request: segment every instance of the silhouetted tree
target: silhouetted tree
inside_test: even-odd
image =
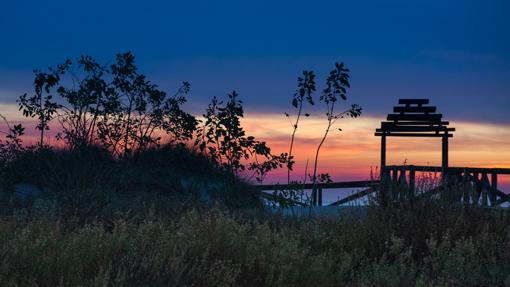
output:
[[[192,115],[183,111],[181,107],[186,101],[186,96],[190,90],[190,84],[185,81],[175,94],[170,96],[146,79],[145,75],[139,73],[134,63],[135,57],[129,52],[117,55],[115,63],[109,67],[101,65],[89,56],[83,56],[78,59],[76,69],[70,70],[72,63],[69,59],[55,69],[49,68],[47,73],[36,72],[35,84],[35,95],[29,98],[26,94],[20,97],[19,102],[25,116],[38,117],[40,122],[37,127],[41,132],[40,147],[43,140],[45,130],[49,129],[49,123],[56,115],[62,128],[56,139],[64,139],[70,148],[77,148],[99,143],[118,155],[127,155],[136,150],[143,150],[150,146],[159,146],[163,135],[169,135],[172,141],[180,141],[192,138],[197,122]],[[68,81],[60,80],[64,75],[69,76]],[[59,95],[58,99],[54,100],[54,95]]]
[[[170,134],[173,140],[191,139],[197,123],[195,118],[181,109],[181,105],[186,102],[186,96],[190,90],[190,84],[185,82],[173,96],[169,96],[163,91],[146,79],[144,75],[138,73],[134,61],[134,57],[131,53],[117,54],[116,64],[111,65],[111,73],[113,77],[111,85],[112,93],[108,102],[109,111],[98,124],[99,134],[102,143],[117,153],[129,154],[134,150],[144,149],[152,145],[159,145],[163,134]]]
[[[64,138],[68,145],[72,148],[76,148],[88,146],[96,143],[98,138],[97,131],[98,122],[104,119],[105,115],[109,113],[112,109],[108,104],[112,94],[112,89],[104,78],[107,69],[99,64],[89,56],[83,56],[78,59],[78,69],[82,69],[85,74],[81,79],[75,73],[78,71],[73,71],[73,84],[71,88],[60,86],[58,92],[64,103],[59,107],[58,118],[61,125],[63,136],[60,132],[57,137],[60,139]]]
[[[302,113],[304,103],[307,102],[311,105],[314,105],[312,94],[316,89],[315,84],[315,74],[311,71],[303,71],[303,76],[298,78],[298,88],[292,100],[292,106],[297,109],[297,114],[296,118],[293,123],[288,113],[284,114],[290,119],[291,123],[293,130],[291,138],[290,145],[287,162],[287,166],[288,184],[290,184],[290,175],[293,166],[295,162],[292,155],[293,148],[295,136]],[[306,112],[305,115],[307,117],[310,115]]]
[[[272,155],[269,147],[262,141],[258,141],[252,136],[247,136],[239,120],[244,116],[242,101],[238,100],[238,93],[234,91],[228,95],[228,100],[225,104],[214,96],[205,113],[203,124],[197,131],[197,137],[195,143],[202,152],[206,152],[214,162],[226,169],[228,171],[238,175],[247,168],[255,173],[257,181],[262,181],[267,172],[273,169],[283,166],[287,158],[287,154],[276,155]],[[247,165],[243,162],[252,159],[252,162]]]
[[[71,63],[67,61],[62,65],[58,65],[56,69],[48,68],[48,73],[37,70],[34,71],[35,76],[34,83],[34,95],[30,96],[26,93],[18,99],[19,107],[25,117],[37,117],[38,123],[36,127],[40,132],[39,147],[44,147],[44,132],[50,128],[49,123],[54,117],[60,105],[53,100],[53,90],[59,83],[61,75],[65,73]]]
[[[335,68],[330,72],[326,82],[326,87],[323,91],[323,93],[320,98],[320,101],[326,104],[326,111],[327,125],[323,136],[317,148],[315,156],[313,176],[311,178],[313,182],[313,193],[312,198],[315,198],[315,184],[319,181],[331,181],[328,174],[321,174],[318,178],[317,173],[317,169],[319,154],[320,150],[333,126],[337,120],[346,117],[353,117],[355,118],[361,115],[362,109],[359,105],[353,104],[350,108],[339,113],[335,112],[335,105],[338,100],[347,100],[347,89],[350,88],[349,77],[349,69],[345,68],[344,63],[335,63]],[[340,127],[338,130],[341,131]]]

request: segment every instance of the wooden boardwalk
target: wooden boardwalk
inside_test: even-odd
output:
[[[428,105],[429,99],[399,99],[398,106],[393,107],[393,113],[387,115],[387,121],[381,122],[381,127],[376,129],[375,136],[381,137],[381,158],[379,180],[287,185],[261,185],[260,190],[265,191],[285,191],[314,189],[312,193],[312,198],[309,204],[315,206],[322,206],[323,190],[343,188],[364,188],[360,191],[335,202],[329,205],[342,205],[374,193],[379,205],[397,204],[406,200],[418,200],[423,197],[432,196],[453,202],[486,207],[497,207],[506,202],[510,202],[510,195],[504,192],[498,188],[498,175],[510,175],[510,169],[502,168],[449,167],[448,156],[448,140],[453,137],[454,128],[449,127],[449,122],[443,120],[443,115],[436,113],[437,107]],[[441,167],[433,166],[416,166],[412,165],[392,166],[386,166],[386,145],[388,137],[434,137],[442,139],[442,163]],[[416,173],[428,173],[439,174],[439,181],[431,184],[423,181],[430,181],[430,177],[417,177]],[[262,192],[266,198],[272,198],[272,195]],[[303,205],[303,203],[293,201],[288,203]]]
[[[323,206],[323,192],[327,190],[345,188],[363,188],[363,191],[371,189],[375,186],[379,186],[379,181],[374,181],[370,180],[368,181],[349,181],[343,182],[321,183],[311,184],[313,183],[301,184],[297,183],[289,185],[285,184],[281,184],[259,185],[260,191],[280,191],[291,190],[298,191],[311,190],[315,187],[317,192],[313,193],[317,197],[311,199],[311,204],[314,206]],[[353,195],[354,197],[347,199],[346,198],[347,202],[363,197],[364,196],[359,196],[359,192]],[[269,199],[273,199],[273,195],[267,193],[263,193],[263,196]],[[289,203],[296,205],[306,205],[301,202],[292,201]],[[337,204],[331,204],[334,205],[339,205],[343,203],[339,203]]]
[[[500,206],[502,203],[510,201],[510,196],[498,188],[498,175],[510,175],[510,169],[506,168],[484,168],[462,167],[449,167],[445,169],[442,167],[426,166],[417,166],[409,165],[407,166],[388,166],[384,167],[382,172],[381,197],[390,200],[398,200],[399,196],[413,197],[417,196],[417,180],[416,173],[429,173],[440,174],[440,180],[436,187],[430,187],[430,190],[419,190],[420,194],[430,194],[437,193],[451,201],[474,205],[489,206]],[[397,189],[406,194],[384,194],[385,192],[390,193],[395,193]]]
[[[449,201],[486,207],[495,207],[510,201],[510,195],[499,189],[498,184],[498,175],[510,175],[510,168],[483,168],[461,167],[448,167],[444,176],[442,175],[443,167],[433,166],[395,165],[383,167],[382,180],[355,181],[324,183],[315,184],[317,197],[309,202],[314,206],[322,206],[323,193],[333,189],[346,188],[362,188],[362,190],[329,204],[335,206],[346,204],[364,197],[370,195],[380,199],[380,204],[397,203],[402,200],[411,199],[419,200],[425,196],[432,196],[436,194]],[[260,191],[277,191],[293,189],[308,190],[313,189],[313,184],[295,184],[291,185],[277,184],[259,185]],[[419,173],[429,174],[428,179],[432,173],[437,180],[435,185],[428,183],[430,189],[425,190],[416,186],[424,184],[419,181],[427,181],[426,177],[418,177]],[[263,192],[263,196],[269,199],[273,199],[273,195]],[[296,201],[288,203],[295,205],[305,205],[305,203]]]

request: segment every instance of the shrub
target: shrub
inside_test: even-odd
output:
[[[398,286],[502,286],[509,280],[510,268],[508,213],[467,209],[453,209],[445,214],[441,206],[426,206],[427,212],[389,211],[371,208],[365,217],[321,218],[282,218],[262,213],[258,214],[234,213],[217,209],[189,211],[177,216],[145,216],[143,220],[118,215],[110,225],[100,221],[81,225],[71,224],[72,220],[57,222],[47,216],[27,218],[22,216],[3,218],[0,222],[0,280],[3,286],[25,285],[52,286],[98,286],[110,285],[133,286],[147,285],[154,286]],[[414,238],[408,235],[415,230]]]

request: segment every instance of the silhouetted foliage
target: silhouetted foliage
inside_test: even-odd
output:
[[[34,95],[30,96],[26,93],[18,99],[19,107],[25,117],[37,118],[38,122],[36,129],[40,130],[39,146],[43,148],[44,142],[44,132],[49,129],[49,123],[54,117],[60,107],[54,100],[55,87],[59,84],[61,76],[65,73],[71,63],[67,60],[65,63],[54,68],[48,68],[48,72],[42,72],[38,70],[33,71],[35,75],[34,84]]]
[[[21,137],[24,135],[25,129],[21,124],[18,124],[11,126],[7,120],[4,116],[0,115],[0,117],[4,122],[7,128],[7,132],[3,132],[5,139],[3,140],[0,139],[0,168],[5,166],[8,163],[15,159],[25,148],[22,143]]]
[[[320,179],[322,181],[330,181],[329,174],[321,174],[319,178],[317,175],[317,170],[319,154],[320,150],[324,143],[329,133],[332,129],[337,120],[346,117],[351,117],[355,118],[361,115],[362,109],[359,105],[353,104],[350,108],[339,113],[335,112],[335,104],[340,100],[347,101],[347,89],[350,88],[349,77],[349,69],[346,68],[343,62],[339,63],[335,63],[335,68],[330,72],[326,82],[326,87],[323,91],[323,93],[320,98],[320,101],[326,104],[326,111],[327,125],[323,136],[317,148],[315,156],[313,174],[311,178],[314,184]],[[341,131],[340,127],[338,130]]]
[[[173,96],[169,96],[163,91],[146,79],[144,75],[138,73],[134,61],[134,56],[130,53],[118,54],[116,64],[111,65],[111,73],[113,77],[111,85],[112,92],[109,112],[105,114],[104,119],[98,123],[100,143],[119,154],[123,153],[128,154],[135,150],[140,150],[152,146],[160,146],[163,133],[171,136],[173,140],[179,141],[191,138],[197,122],[195,118],[181,109],[181,105],[186,102],[186,96],[190,90],[190,84],[186,81]]]
[[[69,59],[62,65],[58,65],[56,69],[49,68],[48,73],[36,72],[35,87],[35,96],[28,98],[26,94],[20,97],[19,102],[25,116],[38,117],[39,123],[37,127],[41,132],[41,147],[43,139],[43,131],[49,129],[49,123],[56,115],[61,126],[61,132],[57,135],[57,139],[63,139],[70,148],[81,148],[98,143],[107,148],[115,154],[124,155],[154,146],[160,146],[163,135],[170,135],[170,140],[181,141],[191,138],[197,122],[195,118],[181,109],[190,90],[190,83],[184,82],[174,95],[170,96],[140,74],[135,64],[135,57],[129,52],[117,55],[115,63],[108,67],[101,65],[89,56],[83,56],[78,59],[76,68],[71,71],[72,63]],[[69,82],[62,81],[62,76],[70,76]],[[58,95],[58,100],[53,96]]]
[[[291,123],[293,130],[291,138],[290,145],[287,162],[288,185],[291,181],[290,176],[293,166],[295,162],[292,155],[293,148],[295,136],[302,113],[303,107],[303,103],[307,102],[311,105],[314,105],[312,94],[316,90],[315,83],[315,75],[313,71],[303,71],[303,76],[298,78],[298,87],[296,92],[292,100],[292,106],[297,109],[297,114],[294,123],[290,118],[290,115],[287,113],[285,114],[289,119]],[[307,117],[310,115],[306,112],[305,115]]]
[[[238,99],[238,93],[234,91],[228,95],[228,101],[224,103],[215,97],[213,98],[206,111],[203,123],[198,129],[195,143],[199,148],[201,152],[206,152],[214,162],[231,172],[238,175],[247,169],[254,172],[257,181],[262,181],[267,172],[276,168],[281,167],[286,163],[287,154],[273,155],[270,149],[265,142],[256,140],[253,136],[247,136],[241,124],[240,120],[244,115],[242,101]],[[246,161],[251,159],[253,162],[246,164]]]
[[[64,139],[71,148],[82,148],[97,143],[98,137],[97,130],[98,122],[101,122],[111,109],[111,89],[103,76],[108,71],[89,56],[83,56],[78,59],[78,69],[81,69],[85,74],[81,79],[75,74],[79,71],[73,71],[72,75],[73,87],[66,87],[62,85],[58,88],[59,95],[64,100],[62,105],[60,106],[58,119],[61,125],[62,129],[57,138]]]
[[[338,100],[347,100],[347,89],[350,88],[349,77],[349,71],[343,63],[335,63],[335,68],[330,72],[326,82],[326,86],[319,100],[326,104],[326,112],[327,126],[324,134],[316,150],[314,162],[313,174],[305,175],[304,183],[308,175],[313,183],[327,183],[332,182],[331,177],[328,173],[317,174],[318,160],[320,150],[333,126],[337,120],[346,117],[357,117],[361,115],[362,109],[359,105],[354,104],[348,109],[339,113],[335,113],[335,105]],[[288,113],[285,114],[292,126],[293,130],[291,138],[289,154],[287,160],[288,184],[292,183],[290,179],[290,173],[295,162],[292,155],[296,131],[302,114],[303,104],[307,103],[314,106],[313,93],[316,89],[315,76],[314,71],[303,71],[303,76],[298,78],[298,88],[292,100],[292,104],[297,110],[297,115],[294,123],[290,118]],[[302,191],[300,189],[292,188],[288,190],[276,190],[273,195],[276,198],[288,199],[297,202],[295,198],[301,198]],[[311,197],[315,199],[315,188]],[[308,113],[303,114],[308,117]]]

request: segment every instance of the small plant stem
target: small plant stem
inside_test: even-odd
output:
[[[309,161],[309,159],[307,159],[305,167],[304,176],[303,184],[306,184],[307,178],[307,173]]]
[[[290,168],[290,164],[292,153],[295,136],[300,118],[301,115],[303,102],[301,100],[299,107],[298,114],[295,122],[293,126],[293,132],[291,138],[290,148],[289,151],[287,164],[288,178],[288,184],[290,184],[290,173],[291,169]]]
[[[44,112],[41,121],[41,127],[40,140],[39,145],[41,149],[43,146],[44,131],[46,124],[46,122],[44,116]],[[40,110],[44,110],[43,109],[42,94],[39,99]]]
[[[317,177],[316,179],[317,171],[318,159],[320,150],[326,139],[329,133],[332,123],[334,107],[334,102],[332,102],[330,108],[328,104],[328,123],[327,128],[321,141],[317,148],[315,157],[314,168],[313,176],[312,181],[313,179],[312,192],[312,198],[314,199],[316,195],[316,189]]]

